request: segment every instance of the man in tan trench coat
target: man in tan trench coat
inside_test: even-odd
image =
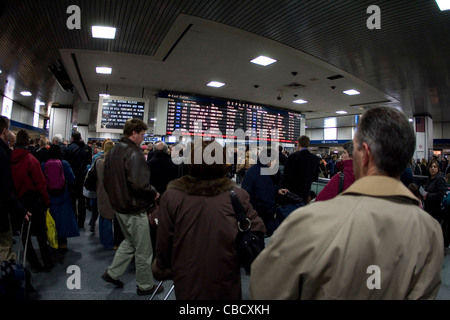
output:
[[[404,114],[394,108],[380,107],[370,109],[363,115],[354,139],[353,163],[356,182],[339,196],[327,201],[314,203],[296,210],[283,222],[274,234],[265,250],[259,255],[251,266],[250,296],[254,299],[435,299],[441,283],[441,271],[444,255],[442,230],[437,221],[419,207],[417,198],[398,179],[415,151],[415,132]]]

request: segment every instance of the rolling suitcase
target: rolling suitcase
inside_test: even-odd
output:
[[[149,299],[149,300],[153,300],[154,296],[156,295],[156,293],[162,285],[164,281],[160,281],[157,286],[157,287]],[[168,300],[168,299],[172,293],[174,289],[174,285],[173,284],[164,298],[163,300]]]
[[[21,250],[19,247],[16,260],[2,261],[0,264],[0,300],[28,300],[31,287],[31,274],[28,269],[25,268],[27,248],[30,235],[31,219],[28,224],[25,246],[23,246],[22,237],[24,226],[24,222],[22,225],[19,242],[20,242],[23,249],[23,255],[24,253],[22,264],[20,261]]]

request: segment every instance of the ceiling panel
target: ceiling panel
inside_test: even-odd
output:
[[[450,103],[450,69],[448,59],[450,55],[450,11],[440,12],[435,1],[380,0],[375,3],[381,8],[381,30],[370,30],[365,26],[369,15],[365,12],[374,1],[322,0],[313,1],[231,0],[74,0],[3,0],[0,5],[0,70],[0,81],[4,82],[8,78],[16,81],[16,91],[25,87],[46,102],[54,102],[55,97],[66,97],[48,69],[49,65],[58,66],[64,49],[73,50],[98,51],[103,54],[127,54],[134,55],[123,63],[133,63],[133,56],[155,57],[167,39],[169,32],[181,14],[189,15],[237,28],[271,40],[314,57],[331,65],[390,97],[410,116],[417,113],[429,113],[435,121],[450,122],[448,107]],[[118,28],[116,40],[91,39],[90,27],[95,24],[110,25]],[[81,10],[82,30],[69,30],[66,26],[67,15],[66,10],[69,5],[78,5]],[[269,95],[253,93],[252,98],[272,104],[272,97],[286,81],[281,81],[268,90]],[[233,97],[242,99],[248,96],[248,88],[244,86],[233,91]],[[35,103],[30,99],[26,99],[16,94],[14,99],[26,105]],[[167,89],[171,89],[169,79],[160,79]],[[281,79],[283,75],[271,73],[270,77]],[[203,85],[190,89],[204,92]],[[220,61],[225,67],[233,61]],[[80,89],[77,85],[73,94],[77,96]],[[290,108],[290,104],[284,104],[279,107]],[[207,52],[200,52],[208,60]],[[193,75],[196,70],[189,70]],[[0,92],[5,92],[1,85]]]

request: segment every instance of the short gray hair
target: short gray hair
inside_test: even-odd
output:
[[[396,178],[400,177],[407,166],[414,153],[416,145],[416,140],[414,130],[408,119],[404,113],[394,108],[388,107],[375,107],[367,110],[362,116],[354,140],[357,144],[356,146],[360,151],[364,142],[370,147],[377,168],[389,176]]]

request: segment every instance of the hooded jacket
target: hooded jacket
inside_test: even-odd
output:
[[[337,194],[338,196],[340,178],[339,174],[335,174],[325,186],[319,193],[314,201],[322,201],[334,198]],[[345,191],[355,181],[355,177],[353,171],[353,159],[349,159],[340,162],[344,169],[340,168],[340,169],[344,174],[344,182],[342,191]],[[339,166],[339,163],[336,165]]]
[[[11,157],[11,166],[12,176],[17,196],[19,199],[30,191],[35,191],[40,193],[47,207],[50,207],[50,201],[44,176],[39,161],[27,149],[17,148],[13,150]]]
[[[115,211],[126,214],[142,213],[149,210],[154,201],[157,192],[154,187],[150,184],[150,172],[145,159],[143,151],[131,140],[124,137],[118,142],[105,159],[104,176],[104,186],[108,195],[111,204]]]
[[[331,200],[312,203],[291,213],[274,233],[268,245],[252,264],[250,290],[251,299],[389,299],[434,299],[439,291],[444,254],[442,229],[439,223],[419,207],[417,198],[398,180],[383,176],[368,176],[358,180],[344,192]]]

